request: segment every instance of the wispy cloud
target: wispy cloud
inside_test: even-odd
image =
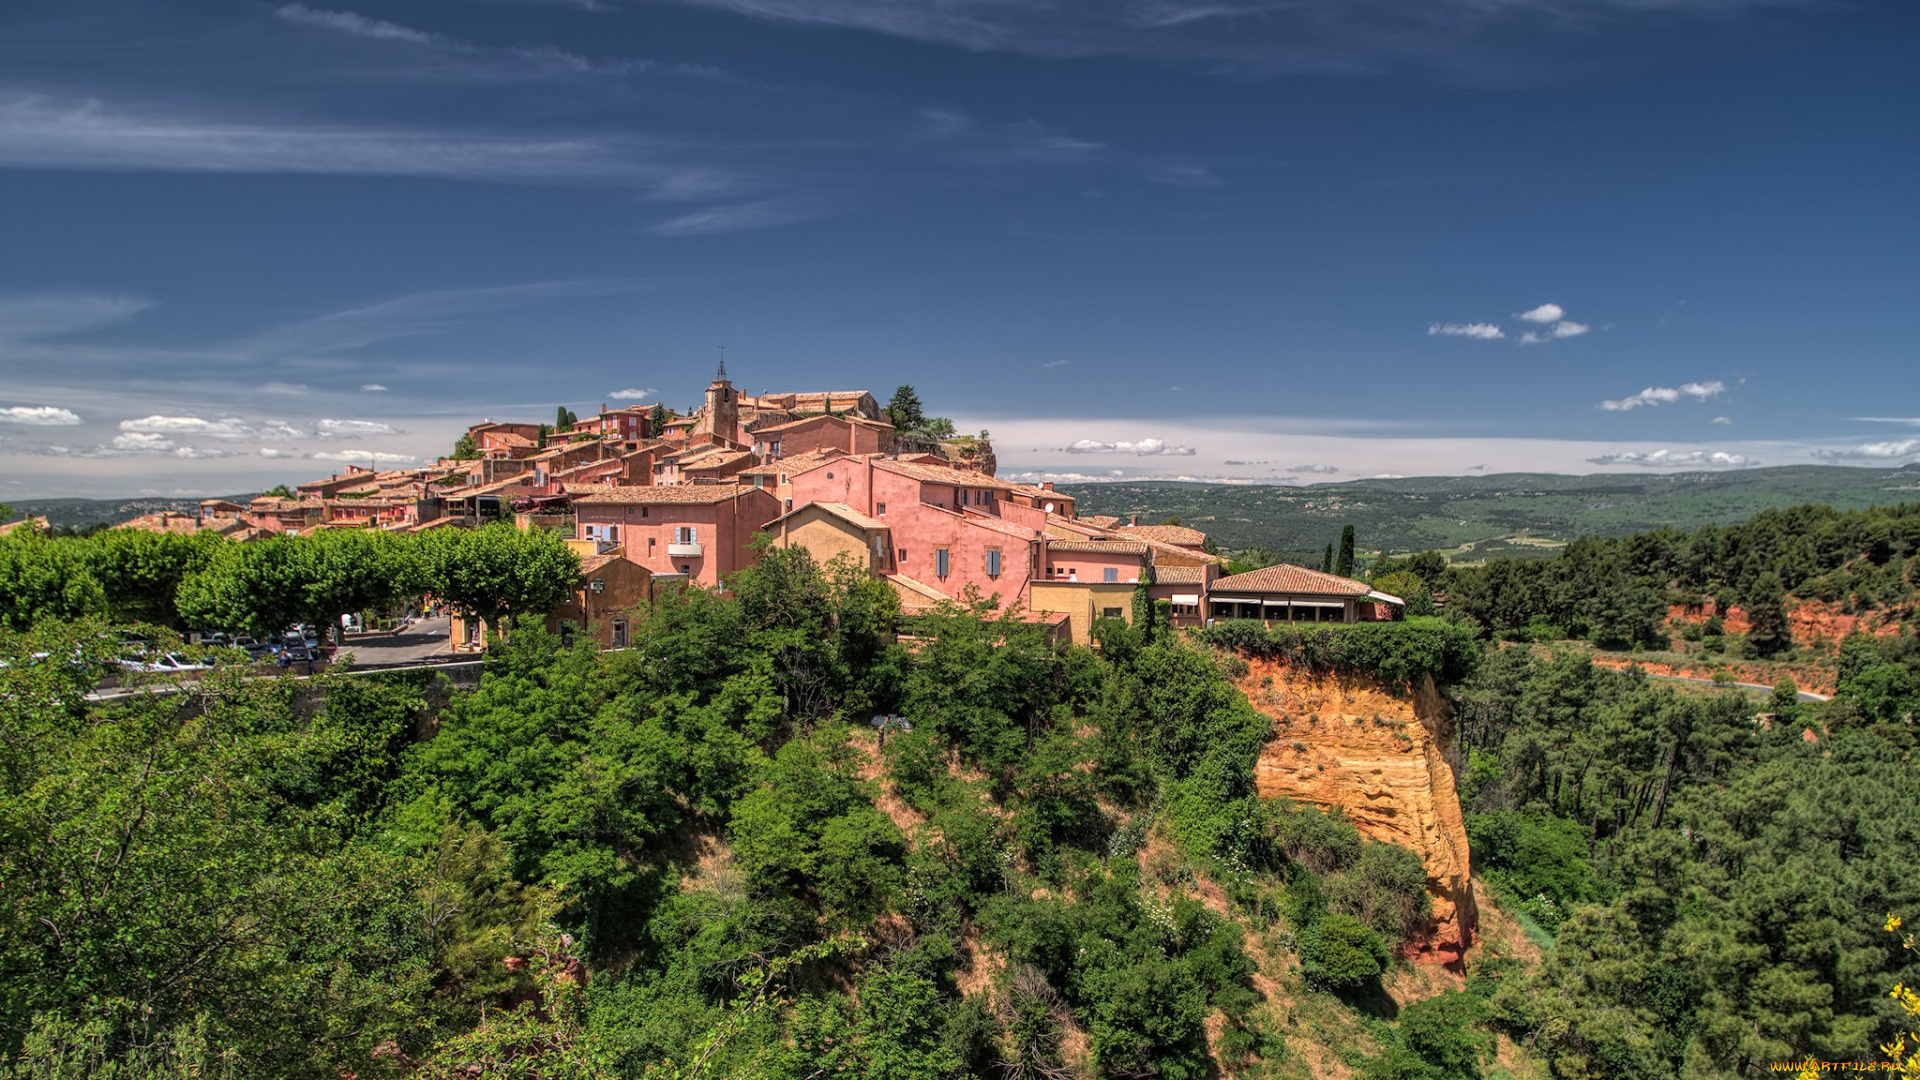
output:
[[[680,0],[761,19],[845,27],[965,49],[1047,56],[1124,56],[1184,62],[1256,76],[1297,71],[1348,72],[1377,70],[1384,66],[1462,66],[1464,57],[1522,38],[1536,45],[1553,41],[1569,27],[1596,28],[1614,20],[1672,18],[1763,6],[1767,0],[1668,0],[1655,6],[1642,0],[1495,0],[1483,4],[1444,0],[1072,0],[1056,3],[1009,3],[1004,0]]]
[[[1714,425],[1725,426],[1733,425],[1733,421],[1730,417],[1724,416],[1719,416],[1712,419],[1710,423]]]
[[[154,306],[153,302],[134,297],[81,293],[47,293],[0,297],[0,342],[15,342],[62,336],[124,321]]]
[[[1823,449],[1815,452],[1819,457],[1832,460],[1884,461],[1912,456],[1920,456],[1920,438],[1869,443],[1842,449]]]
[[[1548,324],[1560,321],[1565,315],[1565,309],[1558,304],[1549,302],[1537,306],[1525,312],[1517,313],[1515,317],[1528,322],[1543,324]]]
[[[58,101],[40,94],[0,97],[0,167],[26,168],[223,173],[357,175],[437,178],[497,182],[579,184],[667,188],[690,171],[710,179],[718,173],[711,166],[662,161],[659,145],[629,137],[531,138],[505,135],[289,122],[266,123],[227,117],[177,115],[143,112],[94,99]]]
[[[65,408],[52,406],[11,406],[0,408],[0,422],[30,426],[74,426],[81,423],[81,418],[73,411]]]
[[[1895,424],[1911,426],[1920,426],[1920,417],[1857,417],[1853,419],[1857,422],[1882,423]]]
[[[1063,448],[1066,452],[1076,454],[1131,454],[1141,456],[1190,456],[1198,453],[1192,446],[1172,444],[1158,438],[1146,438],[1135,441],[1124,440],[1111,442],[1103,442],[1091,439],[1081,439]]]
[[[305,456],[313,460],[353,463],[396,464],[412,463],[422,460],[417,456],[374,450],[345,449],[337,451],[316,452]]]
[[[364,392],[385,392],[389,389],[384,385],[376,383],[362,384],[360,389]]]
[[[124,420],[118,423],[129,448],[139,445],[141,437],[196,436],[227,440],[251,438],[256,435],[255,429],[246,421],[238,417],[225,417],[215,420],[209,420],[194,416],[174,416],[155,414],[141,418]]]
[[[1041,362],[1039,366],[1046,369],[1056,368],[1070,365],[1073,362],[1069,360],[1054,360]]]
[[[320,438],[348,438],[375,435],[399,434],[399,429],[384,423],[364,420],[323,418],[317,422],[315,434]]]
[[[1681,451],[1662,449],[1648,452],[1628,451],[1609,453],[1587,458],[1590,463],[1604,466],[1627,465],[1654,467],[1699,467],[1726,468],[1749,467],[1759,463],[1741,454],[1717,450],[1699,450]]]
[[[1429,336],[1454,336],[1471,338],[1481,340],[1499,340],[1506,336],[1503,330],[1497,325],[1490,323],[1436,323],[1429,326]]]
[[[1596,407],[1605,411],[1627,411],[1641,407],[1675,403],[1685,399],[1703,401],[1719,397],[1725,390],[1725,384],[1717,380],[1705,382],[1690,382],[1677,387],[1648,387],[1637,393],[1620,399],[1602,400]]]
[[[796,197],[781,197],[731,205],[711,207],[676,216],[650,226],[647,231],[658,236],[687,236],[729,234],[796,224],[829,216],[835,212],[835,206],[819,199]]]
[[[1285,471],[1289,473],[1300,474],[1333,475],[1340,472],[1339,467],[1328,464],[1314,463],[1288,466]]]
[[[1530,331],[1523,333],[1520,339],[1521,345],[1535,345],[1544,344],[1557,340],[1579,336],[1589,332],[1591,326],[1571,321],[1562,321],[1555,324],[1547,330],[1538,332]]]
[[[632,400],[637,401],[649,398],[656,394],[657,390],[653,388],[639,388],[631,387],[611,392],[608,396],[615,400]]]
[[[1205,166],[1193,165],[1165,165],[1150,171],[1146,178],[1149,182],[1166,186],[1200,189],[1211,189],[1224,187],[1226,183]]]
[[[290,3],[275,9],[275,14],[288,22],[323,28],[355,36],[379,40],[402,41],[420,45],[434,45],[441,39],[436,35],[350,12],[312,8],[300,3]]]
[[[459,289],[426,290],[283,325],[236,342],[232,349],[244,355],[296,355],[346,351],[385,341],[443,333],[470,317],[552,301],[579,297],[624,295],[680,285],[680,279],[588,279],[541,282]]]

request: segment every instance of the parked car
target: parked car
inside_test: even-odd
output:
[[[150,656],[138,659],[124,658],[120,660],[120,666],[127,671],[147,673],[180,673],[209,670],[211,665],[195,662],[178,654],[168,653],[156,657]]]

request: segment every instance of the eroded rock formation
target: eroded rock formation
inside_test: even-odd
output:
[[[1297,670],[1281,662],[1254,659],[1239,684],[1255,707],[1274,719],[1274,734],[1257,763],[1257,786],[1262,796],[1287,798],[1329,810],[1337,807],[1368,839],[1398,843],[1421,855],[1435,914],[1432,932],[1416,949],[1415,958],[1454,963],[1472,942],[1477,923],[1466,832],[1455,786],[1456,768],[1452,707],[1427,678],[1407,697],[1397,697],[1367,679]]]

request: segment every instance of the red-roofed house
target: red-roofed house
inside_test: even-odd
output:
[[[1041,574],[1043,534],[1034,525],[1003,519],[1004,495],[1013,486],[984,474],[955,470],[942,465],[869,456],[833,458],[791,477],[793,505],[797,509],[816,502],[840,504],[888,526],[892,545],[891,572],[905,575],[958,600],[972,588],[1006,606],[1029,601],[1029,583]]]
[[[780,502],[769,492],[741,484],[694,484],[670,486],[621,487],[579,496],[573,503],[580,539],[623,546],[627,558],[647,568],[657,578],[683,574],[688,582],[717,588],[729,574],[754,563],[750,542],[754,533],[780,514]]]
[[[1254,571],[1218,578],[1207,592],[1208,616],[1213,619],[1258,619],[1268,623],[1289,622],[1336,622],[1374,621],[1393,607],[1404,607],[1403,599],[1372,590],[1368,583],[1287,564],[1279,564]]]

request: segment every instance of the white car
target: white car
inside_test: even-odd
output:
[[[125,670],[133,672],[152,673],[179,673],[210,670],[212,665],[194,662],[176,654],[169,653],[150,659],[121,659],[120,666]]]

